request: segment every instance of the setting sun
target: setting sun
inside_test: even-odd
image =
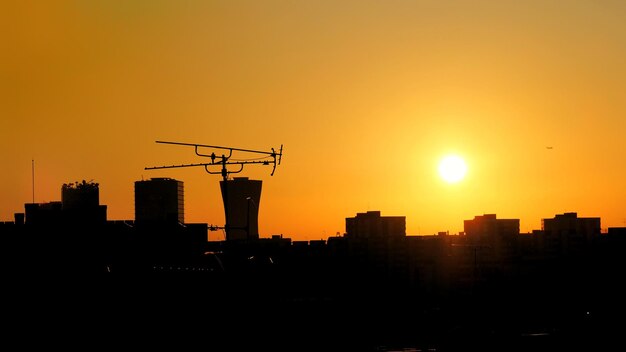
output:
[[[439,173],[443,180],[449,183],[454,183],[458,182],[463,179],[467,171],[467,167],[465,161],[461,157],[454,155],[444,157],[439,164]]]

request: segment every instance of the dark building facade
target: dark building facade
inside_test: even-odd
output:
[[[510,272],[512,263],[519,254],[519,250],[518,241],[520,233],[520,219],[497,219],[496,214],[485,214],[481,216],[476,216],[471,220],[464,220],[464,229],[467,239],[466,243],[458,250],[465,250],[465,257],[484,270],[492,274],[496,273],[501,274]],[[479,269],[475,267],[474,270]]]
[[[503,237],[517,236],[520,232],[520,219],[497,219],[496,214],[485,214],[481,216],[475,216],[473,220],[464,220],[464,231],[467,236],[471,238],[481,237],[484,238],[490,238],[498,236]]]
[[[592,241],[600,236],[601,232],[601,219],[598,217],[580,218],[575,211],[570,213],[558,214],[553,218],[549,219],[542,219],[542,226],[544,245],[548,251],[557,254],[564,254],[582,252]]]
[[[63,184],[61,188],[61,201],[56,201],[45,203],[26,203],[24,216],[26,225],[33,225],[37,226],[48,225],[85,225],[104,224],[107,220],[107,205],[99,205],[99,183],[87,182],[83,180],[82,182],[70,183]]]
[[[262,180],[251,180],[246,177],[235,177],[234,179],[225,181],[220,181],[221,192],[225,210],[226,228],[226,240],[253,240],[259,238],[258,227],[258,217],[262,185]]]
[[[169,178],[152,178],[148,180],[135,181],[135,221],[140,224],[169,223],[184,223],[184,185],[182,181]]]
[[[87,182],[83,180],[82,182],[63,184],[61,191],[61,199],[63,210],[73,210],[83,208],[93,208],[99,206],[99,183]]]
[[[87,182],[84,180],[81,182],[63,184],[61,190],[61,199],[63,214],[67,221],[78,223],[87,223],[89,224],[106,222],[107,215],[106,213],[107,209],[106,205],[99,205],[99,183]]]
[[[48,225],[60,223],[62,218],[62,202],[54,201],[56,202],[40,203],[25,203],[25,223],[28,225],[40,226],[41,225]]]
[[[381,216],[381,211],[368,211],[365,213],[359,213],[354,217],[350,218],[346,218],[346,237],[351,238],[371,238],[402,237],[406,236],[406,217],[402,216]]]

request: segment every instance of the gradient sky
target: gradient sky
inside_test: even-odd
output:
[[[626,225],[626,2],[616,0],[522,1],[335,1],[87,1],[7,1],[0,11],[0,220],[10,220],[32,200],[31,160],[35,159],[35,202],[59,201],[61,184],[85,179],[100,183],[100,202],[107,205],[110,220],[134,219],[134,181],[155,177],[170,177],[185,181],[185,221],[224,225],[218,175],[209,175],[200,168],[147,170],[143,167],[206,161],[194,156],[192,148],[156,144],[156,139],[263,150],[284,146],[283,162],[272,177],[268,166],[248,165],[240,175],[263,180],[259,225],[261,237],[279,234],[297,239],[323,239],[345,231],[345,218],[370,210],[380,210],[383,216],[406,216],[408,235],[463,231],[463,220],[487,213],[520,220],[522,233],[541,228],[541,219],[572,210],[584,217],[602,217],[602,228]],[[469,167],[465,180],[453,185],[443,182],[436,172],[439,159],[452,152],[464,157]],[[222,238],[222,234],[210,233],[209,238]]]

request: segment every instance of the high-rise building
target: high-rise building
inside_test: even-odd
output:
[[[373,238],[396,237],[402,237],[406,236],[406,217],[402,216],[381,216],[381,211],[368,211],[365,213],[357,213],[356,217],[350,218],[346,218],[346,237],[353,238]]]
[[[478,265],[489,267],[492,269],[497,267],[501,271],[508,271],[511,267],[512,261],[518,254],[518,241],[520,233],[520,219],[497,219],[496,214],[485,214],[481,216],[475,216],[473,220],[464,220],[464,231],[467,237],[468,241],[466,249],[470,252],[473,252],[474,264],[478,261]]]
[[[232,180],[220,181],[221,191],[225,210],[226,228],[226,240],[251,240],[259,238],[258,227],[258,217],[262,185],[262,180],[250,180],[246,177],[236,177]]]
[[[184,223],[184,189],[183,182],[169,178],[152,178],[135,182],[135,221],[138,223]]]
[[[516,237],[520,232],[520,219],[497,219],[495,214],[486,214],[481,216],[475,216],[473,220],[464,220],[464,231],[469,238],[476,239],[490,239],[506,237]]]
[[[549,250],[556,251],[560,251],[561,253],[580,252],[584,251],[593,240],[600,236],[601,232],[601,219],[597,217],[582,218],[578,217],[576,212],[569,212],[571,213],[557,214],[553,219],[542,219],[542,226],[543,234]]]

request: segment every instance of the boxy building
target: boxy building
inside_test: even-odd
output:
[[[368,211],[364,213],[359,213],[354,217],[350,218],[346,218],[346,237],[351,238],[398,238],[406,236],[406,216],[381,216],[381,211]]]
[[[184,186],[182,181],[169,178],[153,178],[146,180],[136,181],[134,186],[135,196],[135,219],[136,223],[141,224],[169,223],[184,223]]]

